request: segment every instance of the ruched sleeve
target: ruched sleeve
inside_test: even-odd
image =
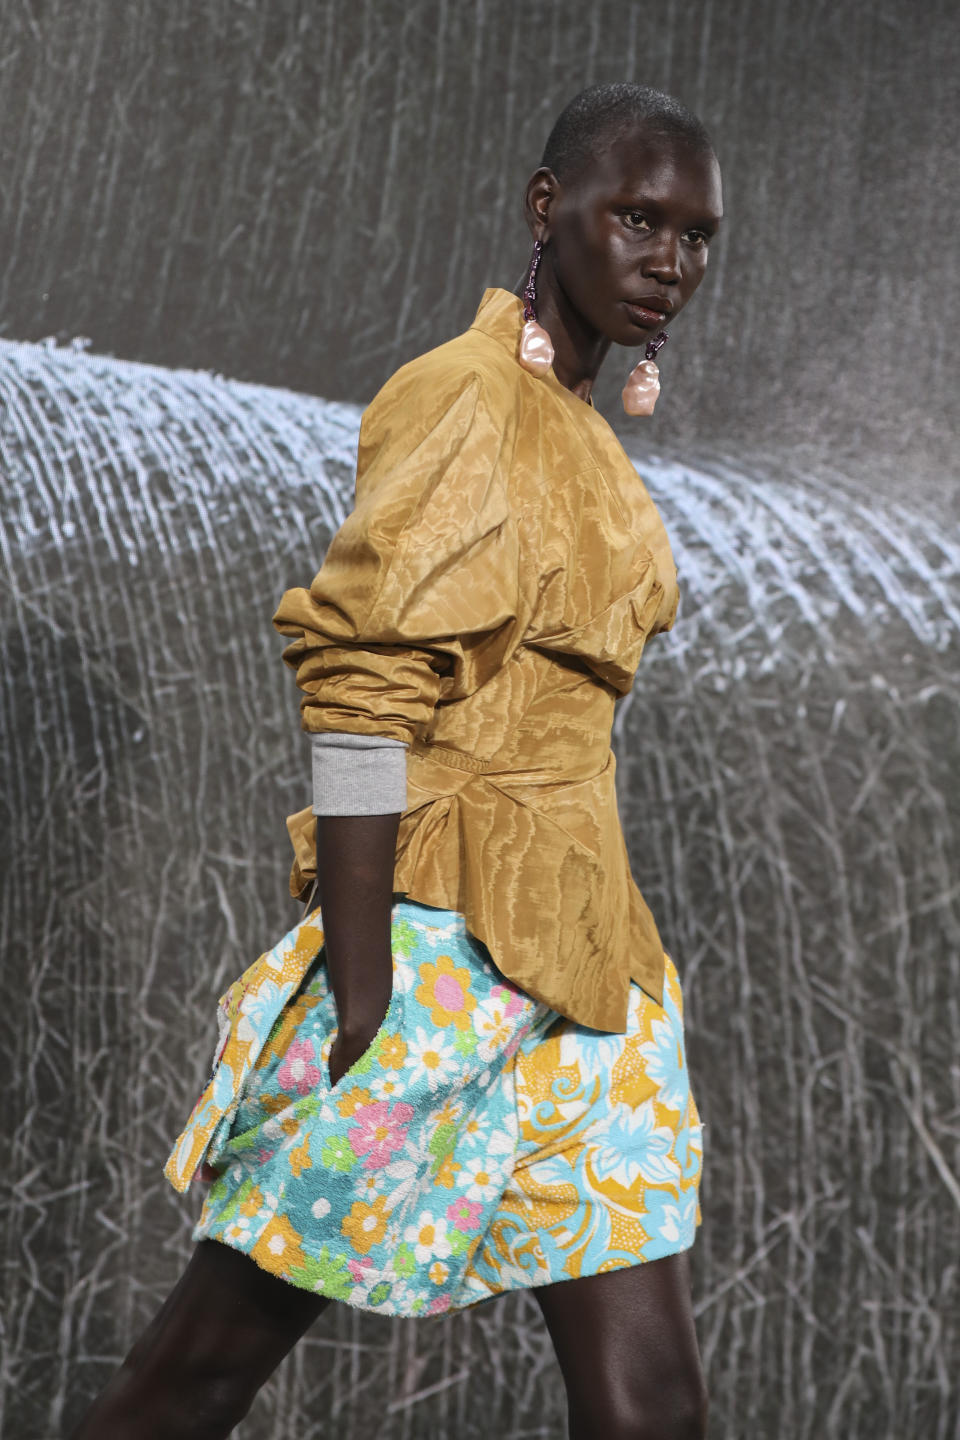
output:
[[[310,732],[334,731],[388,737],[408,744],[425,732],[437,705],[473,694],[503,663],[518,642],[518,536],[510,505],[504,419],[497,416],[479,375],[452,375],[412,362],[391,379],[366,410],[360,431],[355,508],[331,542],[325,561],[309,587],[286,591],[272,622],[290,641],[282,657],[297,673],[303,728]]]
[[[471,327],[398,371],[368,407],[360,433],[355,509],[333,540],[324,564],[308,589],[289,590],[274,617],[302,693],[302,722],[321,754],[366,754],[373,736],[391,742],[404,771],[393,880],[393,894],[458,913],[504,975],[525,993],[585,1027],[623,1032],[632,982],[661,1004],[667,963],[656,923],[634,880],[617,808],[616,763],[610,745],[616,700],[630,685],[648,636],[671,620],[677,601],[676,572],[665,528],[646,489],[609,425],[550,372],[536,378],[517,363],[524,308],[518,295],[488,289]],[[286,820],[294,852],[290,893],[310,901],[316,872],[316,816],[310,806]],[[346,779],[343,810],[334,796],[340,777],[324,769],[318,791],[321,814],[356,812],[361,784]]]

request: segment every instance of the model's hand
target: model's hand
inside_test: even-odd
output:
[[[376,816],[317,817],[317,899],[322,909],[326,966],[329,983],[336,1003],[338,1032],[328,1064],[332,1085],[367,1051],[384,1019],[392,995],[393,979],[391,918],[395,853],[400,814]]]
[[[328,1064],[328,1068],[331,1086],[335,1086],[343,1076],[366,1052],[372,1044],[382,1023],[382,1019],[366,1031],[350,1033],[338,1032],[332,1047]]]
[[[371,1045],[386,1015],[392,996],[393,977],[392,954],[388,944],[380,954],[367,955],[355,953],[348,971],[353,983],[345,985],[341,974],[337,985],[333,986],[333,975],[337,970],[328,953],[327,964],[338,1005],[338,1029],[328,1063],[331,1085],[336,1085],[346,1071],[364,1055]],[[343,994],[349,997],[350,1019],[345,1023],[340,1008],[340,998]]]

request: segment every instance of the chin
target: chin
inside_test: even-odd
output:
[[[630,347],[642,346],[654,339],[661,330],[669,331],[669,327],[677,312],[672,312],[669,316],[665,315],[647,324],[641,324],[621,315],[616,334],[617,343]]]
[[[641,348],[654,339],[661,329],[666,328],[661,324],[653,325],[646,327],[631,324],[625,327],[621,327],[626,333],[616,336],[616,342],[626,348],[635,349]]]

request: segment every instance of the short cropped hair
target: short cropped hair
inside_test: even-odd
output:
[[[551,130],[544,149],[541,166],[549,168],[561,182],[570,180],[605,148],[633,130],[640,124],[653,133],[682,139],[697,149],[715,153],[709,134],[697,116],[674,97],[652,88],[627,82],[592,86],[578,93],[565,107]]]

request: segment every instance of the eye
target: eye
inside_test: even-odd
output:
[[[704,248],[708,245],[711,238],[710,234],[702,230],[691,230],[684,233],[682,238],[697,249]]]
[[[652,228],[650,223],[642,213],[636,210],[624,212],[623,219],[628,228],[643,231],[647,231]]]

